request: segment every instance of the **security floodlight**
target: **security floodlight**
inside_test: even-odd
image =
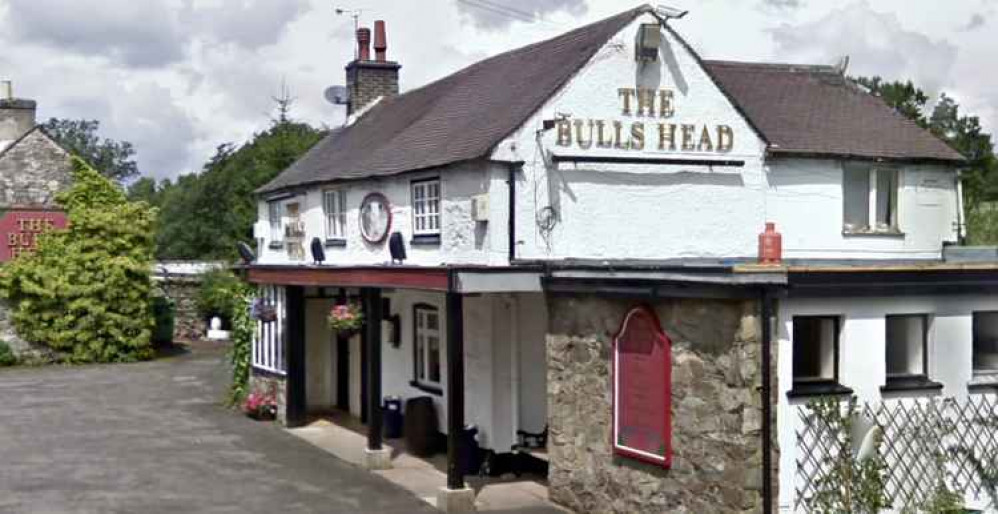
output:
[[[680,9],[660,4],[655,8],[655,12],[660,16],[667,19],[679,19],[683,17],[688,14],[689,10],[680,10]]]
[[[325,257],[323,245],[322,241],[318,237],[314,237],[311,242],[311,251],[313,258],[314,263],[320,265],[325,261]]]
[[[237,249],[244,264],[250,264],[254,262],[256,258],[255,252],[244,242],[237,242]]]

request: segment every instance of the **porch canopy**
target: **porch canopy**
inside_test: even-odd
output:
[[[365,318],[377,320],[382,318],[382,291],[388,288],[439,292],[446,294],[446,316],[448,463],[447,487],[451,489],[463,488],[464,484],[459,465],[459,440],[465,423],[464,402],[464,376],[463,299],[466,294],[541,291],[541,268],[533,266],[502,267],[466,266],[440,266],[432,267],[397,265],[386,266],[274,265],[253,264],[242,267],[250,283],[283,286],[287,288],[287,426],[299,426],[305,423],[306,406],[305,347],[305,287],[360,288]],[[380,408],[382,375],[380,323],[366,323],[361,342],[367,352],[366,360],[368,431],[367,449],[369,453],[382,453],[382,413]]]

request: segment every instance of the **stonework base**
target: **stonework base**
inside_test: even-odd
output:
[[[613,338],[626,312],[647,300],[611,299],[580,295],[548,297],[549,329],[547,338],[549,442],[549,491],[551,499],[579,512],[621,513],[642,512],[737,513],[762,511],[762,446],[761,349],[756,301],[688,299],[662,299],[650,303],[672,343],[672,424],[673,464],[668,470],[614,454],[612,446],[611,362]]]
[[[365,449],[365,468],[372,471],[392,469],[391,452],[389,449],[383,448],[378,450]]]
[[[448,513],[467,513],[476,511],[475,502],[475,493],[473,489],[467,487],[460,489],[451,489],[444,487],[438,491],[437,500],[437,508],[443,512]]]

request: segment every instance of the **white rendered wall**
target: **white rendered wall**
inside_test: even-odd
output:
[[[527,259],[592,258],[651,259],[721,257],[748,257],[756,254],[757,236],[763,226],[765,177],[762,165],[763,143],[687,50],[669,32],[664,32],[659,61],[642,66],[634,61],[634,37],[639,24],[657,22],[653,16],[645,14],[609,41],[563,90],[556,94],[518,132],[497,147],[493,158],[524,162],[523,176],[517,185],[517,257]],[[540,133],[544,121],[568,114],[573,119],[619,120],[629,129],[632,122],[645,122],[645,149],[589,148],[559,146],[557,128]],[[735,143],[729,152],[658,151],[657,123],[694,124],[713,128],[719,125],[731,126]],[[675,116],[664,118],[623,114],[618,88],[673,89],[675,97]],[[546,161],[550,151],[563,156],[600,156],[642,158],[718,159],[746,161],[744,167],[626,164],[556,164]],[[552,231],[545,231],[538,221],[553,211],[557,221]]]
[[[515,433],[517,428],[540,432],[546,423],[546,367],[543,354],[547,319],[542,294],[527,295],[486,295],[467,297],[464,304],[465,350],[465,422],[479,427],[479,442],[484,447],[505,453],[516,442]],[[443,395],[435,395],[410,385],[413,378],[413,305],[420,303],[436,306],[439,310],[441,327],[446,327],[445,295],[400,290],[390,294],[392,313],[401,316],[401,343],[397,349],[386,344],[382,349],[383,367],[382,394],[400,396],[403,400],[418,396],[431,396],[436,406],[441,432],[447,432],[446,392],[447,388],[446,334],[442,334],[441,370]],[[515,333],[519,339],[520,364],[517,370],[521,392],[518,408],[514,400],[513,365],[514,353],[510,343],[510,335]],[[522,421],[518,427],[512,425],[516,408]],[[514,308],[519,319],[514,329],[511,316]]]
[[[886,399],[938,396],[963,398],[968,395],[968,385],[972,379],[972,312],[998,310],[998,297],[982,295],[941,296],[803,299],[794,298],[781,300],[775,335],[778,339],[777,374],[779,387],[777,412],[780,453],[780,505],[782,512],[792,510],[796,464],[796,432],[799,428],[798,406],[806,405],[808,398],[788,400],[787,395],[793,384],[792,371],[793,356],[792,323],[793,316],[819,315],[840,317],[839,383],[852,389],[860,402],[875,402]],[[886,370],[885,316],[894,314],[927,314],[929,319],[928,338],[928,373],[930,379],[943,384],[943,390],[899,393],[881,393],[880,387],[885,384]]]
[[[768,163],[770,189],[766,199],[766,219],[775,222],[783,237],[784,258],[920,259],[925,258],[940,259],[943,241],[956,241],[957,197],[955,174],[951,168],[927,165],[899,165],[898,224],[903,236],[865,235],[843,235],[843,166],[841,161],[810,159],[779,159]]]
[[[263,242],[258,247],[260,264],[311,264],[310,243],[314,236],[326,241],[325,220],[322,202],[322,190],[330,188],[341,188],[347,190],[346,247],[325,247],[327,265],[349,265],[382,264],[390,261],[387,239],[381,244],[370,244],[361,237],[359,226],[359,206],[368,193],[379,192],[387,197],[391,205],[393,217],[390,232],[401,231],[406,244],[408,257],[406,264],[433,266],[444,263],[489,264],[506,263],[507,252],[508,187],[506,183],[507,166],[495,163],[475,161],[457,164],[437,169],[382,178],[311,187],[293,197],[280,200],[283,204],[298,203],[306,231],[304,242],[306,258],[304,262],[290,260],[285,249],[271,249],[268,203],[265,199],[258,202],[258,220],[254,227],[255,237]],[[411,180],[440,176],[443,200],[441,206],[441,243],[437,245],[411,245],[412,227],[410,188]],[[474,222],[471,217],[471,197],[480,193],[490,193],[490,218],[488,222]]]

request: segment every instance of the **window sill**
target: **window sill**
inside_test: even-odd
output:
[[[337,238],[333,238],[331,239],[326,239],[324,242],[324,246],[328,248],[331,247],[343,248],[347,246],[347,242],[345,239]]]
[[[871,237],[894,238],[905,238],[905,233],[898,230],[882,230],[860,229],[843,229],[841,234],[845,237]]]
[[[909,376],[905,376],[889,377],[885,385],[880,387],[881,392],[898,392],[911,391],[940,390],[943,388],[943,384],[931,380],[927,377],[923,375],[913,375]]]
[[[850,395],[854,392],[852,389],[831,381],[825,381],[821,382],[802,382],[794,383],[792,389],[787,392],[787,398],[798,398],[828,396],[839,396]]]
[[[430,234],[428,235],[414,235],[410,241],[410,245],[414,246],[427,245],[425,246],[436,245],[441,245],[441,236],[438,234]]]
[[[443,396],[443,391],[440,387],[436,387],[427,385],[420,383],[415,380],[411,380],[408,384],[412,387],[420,390],[437,396]]]
[[[998,371],[974,371],[972,379],[968,383],[968,390],[975,391],[998,391]]]
[[[284,245],[283,241],[273,241],[268,244],[268,248],[272,250],[280,250],[284,248]]]

